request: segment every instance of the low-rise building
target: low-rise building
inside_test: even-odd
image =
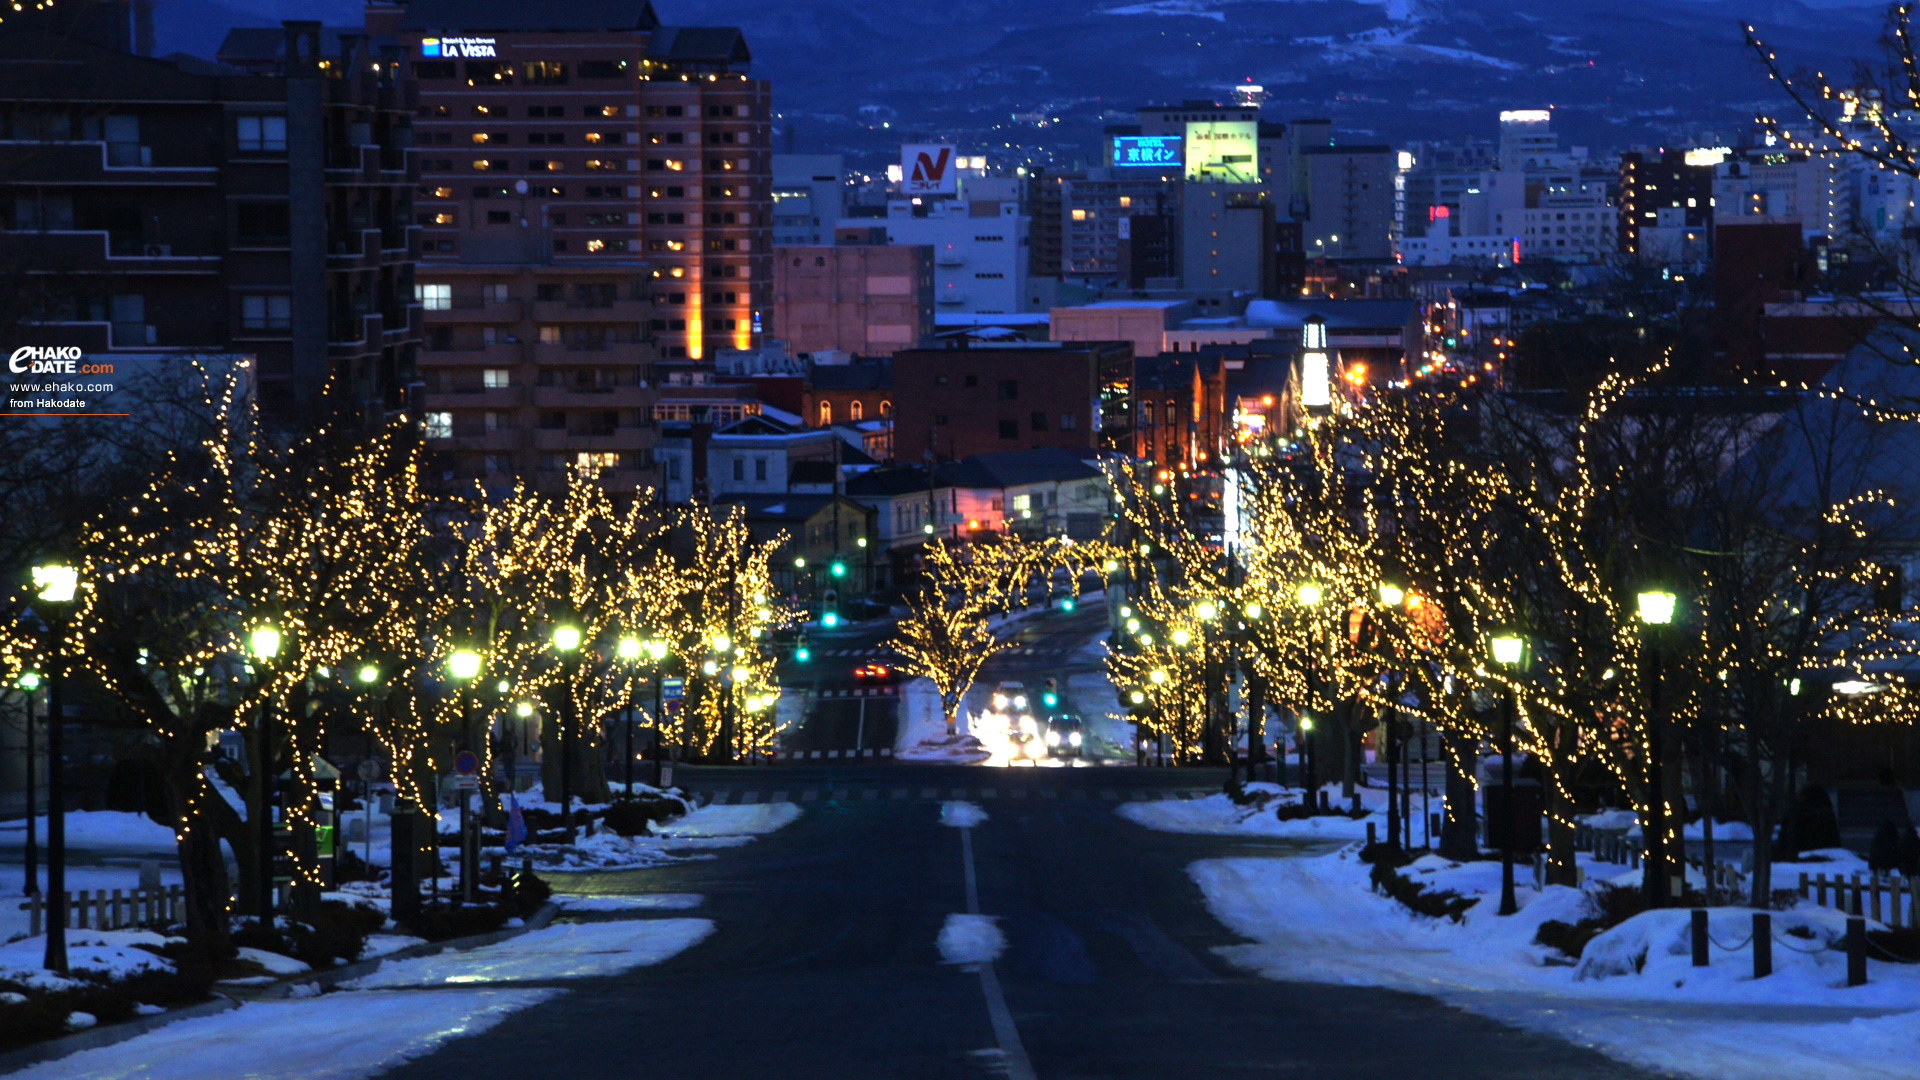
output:
[[[1123,449],[1131,444],[1133,349],[1127,342],[1033,342],[903,351],[894,356],[894,417],[896,458],[905,461],[954,459],[996,450],[1056,446],[1084,449]]]
[[[899,349],[920,346],[934,335],[934,256],[932,247],[921,245],[865,245],[783,246],[774,252],[774,327],[794,352],[806,355],[829,351],[871,356],[888,356]]]

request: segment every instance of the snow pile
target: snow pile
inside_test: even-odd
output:
[[[665,893],[641,895],[584,895],[556,894],[553,898],[568,914],[619,912],[649,910],[688,910],[699,906],[704,900],[699,894]]]
[[[377,971],[344,984],[350,990],[469,985],[608,976],[668,959],[704,939],[715,927],[706,919],[676,918],[659,920],[573,923],[532,931],[493,946],[465,951],[444,951],[436,955],[408,960],[384,962]]]
[[[184,941],[144,930],[119,930],[107,931],[74,929],[68,932],[69,969],[76,974],[84,972],[98,974],[117,981],[147,971],[171,971],[172,963],[149,950]],[[42,936],[8,943],[0,947],[0,979],[30,987],[51,990],[72,987],[74,981],[43,970],[46,939]]]
[[[1659,910],[1634,917],[1589,941],[1577,968],[1533,938],[1547,920],[1575,923],[1591,914],[1582,890],[1554,886],[1535,892],[1522,869],[1516,916],[1497,916],[1500,865],[1496,862],[1453,863],[1430,855],[1398,871],[1412,881],[1479,899],[1459,923],[1419,916],[1370,888],[1369,868],[1350,850],[1323,857],[1206,859],[1189,868],[1214,916],[1253,943],[1220,949],[1226,959],[1270,978],[1386,987],[1425,994],[1513,1024],[1591,1045],[1633,1063],[1729,1080],[1754,1076],[1887,1077],[1911,1075],[1914,1034],[1920,1033],[1920,1012],[1827,1025],[1827,1042],[1809,1041],[1809,1005],[1861,1010],[1920,1010],[1920,968],[1870,960],[1868,985],[1846,989],[1844,953],[1820,948],[1840,936],[1845,918],[1825,909],[1803,908],[1774,914],[1774,976],[1751,978],[1750,911],[1720,908],[1710,913],[1711,965],[1691,967],[1687,910]],[[1741,1039],[1724,1038],[1730,1009],[1740,1009],[1745,1033]],[[1902,1037],[1908,1039],[1901,1068],[1882,1070]],[[1697,1039],[1711,1031],[1711,1053]]]
[[[1378,834],[1385,838],[1384,791],[1360,788],[1364,808],[1373,811],[1361,820],[1336,815],[1280,820],[1276,812],[1281,805],[1297,806],[1300,802],[1300,789],[1281,790],[1277,785],[1262,782],[1247,785],[1248,791],[1262,797],[1258,804],[1239,805],[1223,793],[1199,799],[1128,802],[1117,808],[1117,813],[1141,826],[1161,831],[1227,835],[1252,835],[1290,839],[1319,840],[1364,840],[1369,820],[1375,823]]]
[[[237,958],[240,962],[260,969],[272,975],[289,975],[302,973],[311,970],[308,964],[292,957],[256,948],[242,946],[237,949]]]
[[[654,827],[659,836],[671,838],[706,838],[755,836],[774,832],[800,817],[800,808],[790,801],[747,805],[715,805],[702,807],[677,820]]]
[[[939,822],[944,825],[960,828],[972,828],[985,822],[988,816],[984,810],[974,803],[962,801],[947,801],[942,804]]]
[[[937,945],[946,964],[977,964],[992,963],[1005,949],[1005,939],[992,916],[956,913],[948,915],[937,939]]]
[[[939,693],[932,681],[922,677],[905,681],[899,685],[898,724],[893,756],[899,761],[956,764],[978,764],[990,755],[970,731],[969,717],[963,707],[957,721],[959,734],[948,737]]]
[[[478,1034],[491,1028],[512,1013],[553,997],[558,991],[544,989],[455,991],[426,994],[380,993],[336,994],[300,1001],[250,1003],[218,1015],[180,1021],[134,1039],[33,1066],[13,1075],[21,1080],[123,1080],[134,1075],[146,1080],[227,1080],[240,1075],[252,1080],[363,1080],[431,1052],[450,1039]]]
[[[70,853],[84,852],[99,855],[132,855],[149,854],[177,856],[177,847],[173,828],[155,822],[143,814],[117,811],[69,811],[65,816],[65,842]],[[26,830],[25,819],[0,822],[0,847],[24,849]],[[43,846],[47,841],[47,818],[42,815],[35,818],[36,835]],[[69,881],[69,890],[79,887]]]

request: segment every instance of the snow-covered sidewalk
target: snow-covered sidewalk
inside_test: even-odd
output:
[[[1336,814],[1280,821],[1276,813],[1280,806],[1298,806],[1302,792],[1297,788],[1282,789],[1273,783],[1257,782],[1246,785],[1247,792],[1260,798],[1258,804],[1238,805],[1223,793],[1192,800],[1126,803],[1116,812],[1140,825],[1160,831],[1226,835],[1249,835],[1285,839],[1338,841],[1365,840],[1368,822],[1373,822],[1382,839],[1386,835],[1385,808],[1386,793],[1383,789],[1357,788],[1366,816],[1359,819]],[[1324,787],[1336,807],[1340,805],[1338,784]]]
[[[1501,1020],[1585,1044],[1632,1063],[1706,1078],[1912,1078],[1920,1029],[1920,968],[1872,962],[1867,986],[1845,988],[1845,956],[1834,948],[1845,918],[1827,909],[1805,908],[1775,913],[1774,975],[1759,981],[1751,977],[1751,953],[1739,948],[1750,927],[1749,911],[1717,908],[1710,924],[1713,939],[1736,949],[1713,948],[1709,968],[1691,967],[1686,910],[1645,912],[1591,940],[1577,966],[1549,962],[1556,952],[1533,941],[1543,921],[1576,922],[1590,913],[1580,889],[1521,887],[1519,914],[1498,917],[1499,864],[1492,862],[1454,864],[1430,855],[1399,871],[1411,880],[1479,899],[1459,923],[1415,915],[1398,902],[1371,891],[1368,868],[1351,848],[1330,855],[1206,860],[1190,868],[1216,918],[1254,943],[1220,950],[1231,962],[1275,979],[1383,986],[1426,994]],[[1593,866],[1618,877],[1619,867]]]

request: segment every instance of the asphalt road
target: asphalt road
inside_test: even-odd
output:
[[[1032,1076],[1042,1080],[1297,1076],[1318,1078],[1616,1080],[1647,1075],[1559,1041],[1520,1032],[1415,996],[1372,989],[1270,982],[1235,972],[1211,952],[1236,940],[1209,916],[1184,869],[1198,857],[1290,851],[1283,843],[1151,833],[1114,814],[1115,799],[1203,794],[1223,778],[1213,771],[1138,769],[1028,770],[852,764],[686,771],[688,788],[737,802],[772,785],[817,792],[793,825],[713,860],[560,881],[573,891],[700,893],[718,931],[677,958],[618,977],[567,983],[570,992],[391,1072],[399,1080],[666,1078],[673,1080],[927,1080]],[[998,917],[1010,944],[991,972],[1005,1006],[1000,1025],[982,973],[943,964],[935,943],[944,919],[968,906],[964,847],[970,848],[980,912]],[[939,799],[965,792],[990,815],[967,835],[938,823]]]

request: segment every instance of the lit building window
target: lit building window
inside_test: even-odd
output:
[[[823,400],[818,405],[818,425],[825,426],[832,424],[832,409],[831,402]]]
[[[415,288],[416,296],[425,310],[450,310],[452,306],[451,284],[416,284]]]
[[[422,422],[424,436],[429,439],[440,438],[451,438],[453,433],[453,421],[451,412],[429,412],[424,414]]]
[[[863,419],[864,409],[863,403],[858,400],[853,400],[849,406],[849,419],[853,421],[860,421]]]

